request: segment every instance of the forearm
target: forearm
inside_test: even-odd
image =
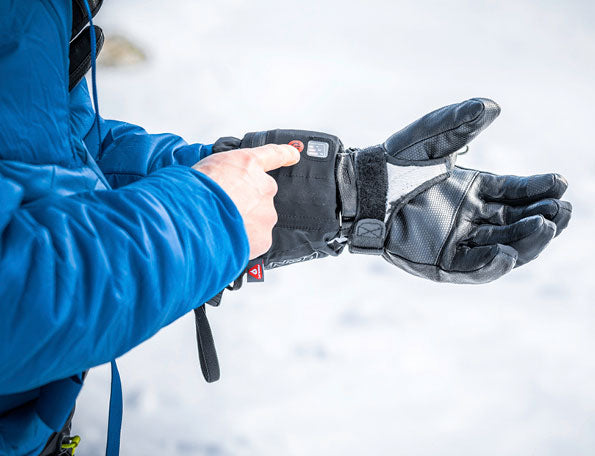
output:
[[[0,286],[0,302],[3,318],[0,322],[0,393],[6,394],[31,388],[84,370],[115,358],[153,335],[160,329],[211,297],[236,277],[245,266],[248,256],[248,243],[241,218],[232,202],[216,184],[202,174],[185,167],[169,167],[125,188],[114,191],[100,191],[60,198],[49,198],[16,210],[0,221],[2,228],[0,266],[3,282]]]

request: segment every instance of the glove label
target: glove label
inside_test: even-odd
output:
[[[323,159],[327,159],[329,152],[329,145],[327,142],[312,140],[308,141],[307,153],[308,156]]]
[[[320,256],[319,252],[316,251],[302,257],[296,258],[285,259],[281,261],[274,261],[269,263],[268,266],[271,269],[275,268],[289,265],[297,263],[311,260],[319,258]]]
[[[247,272],[247,282],[264,282],[263,263],[262,259],[256,259],[252,260],[248,263]]]

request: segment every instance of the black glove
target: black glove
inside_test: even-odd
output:
[[[389,229],[383,256],[389,262],[415,275],[441,282],[468,283],[481,283],[493,281],[512,269],[536,258],[549,242],[568,225],[572,209],[570,203],[560,200],[567,187],[566,179],[556,174],[537,175],[528,177],[499,176],[484,172],[455,167],[448,179],[439,183],[415,197],[391,217],[388,223]]]
[[[271,268],[329,255],[339,255],[347,243],[352,253],[383,254],[387,231],[387,223],[390,213],[397,212],[412,198],[439,182],[448,178],[455,162],[456,154],[496,118],[500,110],[493,101],[485,99],[472,99],[462,103],[444,107],[423,117],[392,136],[382,144],[363,149],[345,149],[338,137],[323,133],[297,130],[275,130],[248,134],[241,140],[234,138],[222,138],[214,144],[213,151],[217,152],[240,148],[255,147],[270,143],[291,143],[303,150],[301,162],[291,167],[278,169],[270,173],[277,181],[279,190],[275,198],[275,205],[279,219],[273,230],[273,242],[270,250],[262,256],[264,267]]]
[[[338,255],[347,244],[351,252],[382,255],[389,262],[413,274],[437,281],[461,283],[489,282],[536,257],[556,234],[567,226],[571,213],[571,204],[559,200],[568,185],[560,175],[552,174],[526,177],[500,176],[454,166],[457,153],[494,120],[500,112],[499,105],[488,99],[472,99],[431,112],[393,135],[383,144],[363,149],[345,149],[337,137],[322,133],[297,130],[276,130],[247,134],[242,140],[229,137],[218,140],[213,147],[214,152],[259,146],[269,143],[289,143],[303,151],[301,161],[294,166],[271,171],[279,189],[274,201],[279,220],[273,231],[272,248],[258,260],[266,269],[330,255]],[[205,306],[195,309],[198,348],[202,371],[208,382],[219,379],[219,367],[212,335],[206,317]],[[218,305],[221,299],[220,292],[208,304]],[[239,279],[232,288],[242,285]]]

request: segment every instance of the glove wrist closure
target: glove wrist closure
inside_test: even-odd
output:
[[[349,249],[351,253],[378,255],[382,254],[386,232],[385,221],[388,184],[385,149],[379,145],[353,152],[356,192],[356,212],[351,232],[348,237]]]

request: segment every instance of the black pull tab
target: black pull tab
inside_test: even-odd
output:
[[[205,379],[209,384],[220,379],[220,369],[214,341],[209,323],[207,318],[205,304],[195,309],[194,309],[198,353],[202,374]],[[221,292],[219,295],[219,302],[221,298]]]

